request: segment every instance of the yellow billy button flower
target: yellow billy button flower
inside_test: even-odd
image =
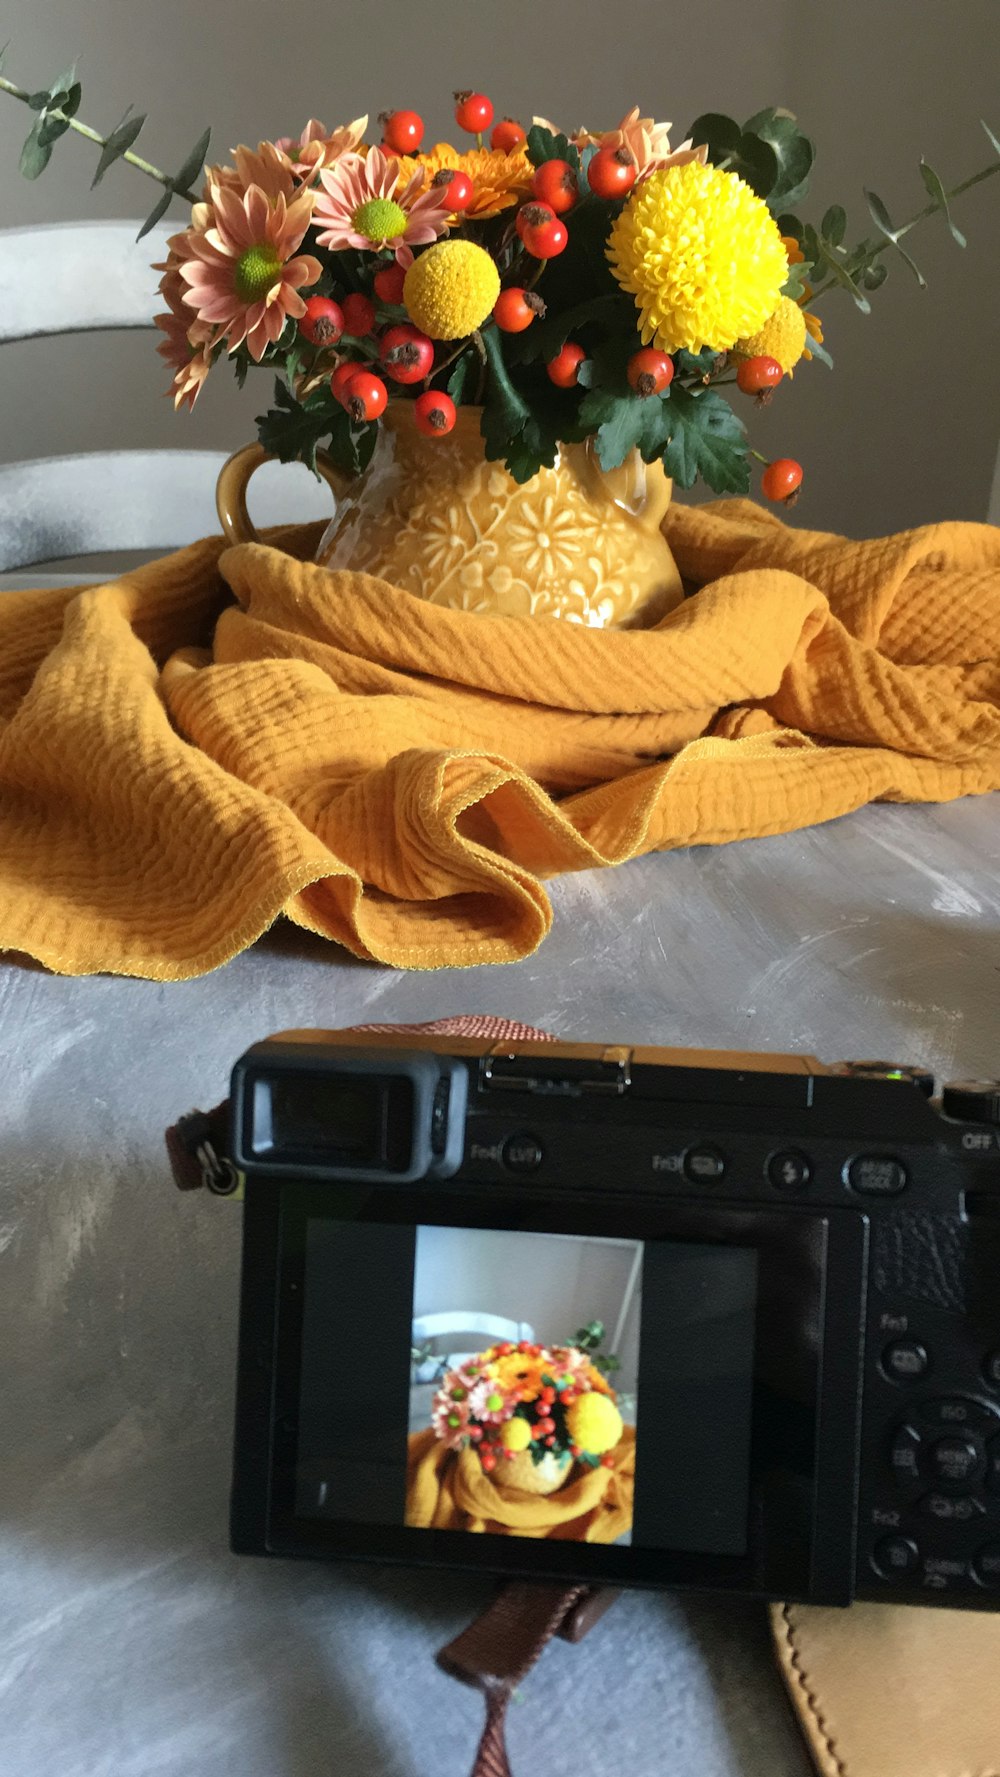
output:
[[[775,309],[758,331],[737,341],[735,349],[738,354],[748,357],[765,356],[775,359],[785,373],[790,373],[803,355],[807,342],[806,319],[800,306],[788,296],[782,296]]]
[[[518,1452],[527,1449],[531,1442],[531,1432],[530,1427],[526,1419],[516,1415],[502,1425],[501,1432],[501,1439],[504,1449],[513,1452]]]
[[[765,203],[736,174],[694,161],[657,170],[636,186],[611,229],[607,253],[618,284],[635,299],[643,345],[652,342],[664,352],[730,349],[737,340],[756,331],[774,311],[788,273],[788,259],[778,228]]]
[[[567,1426],[574,1444],[588,1455],[599,1456],[611,1450],[622,1439],[623,1421],[615,1403],[606,1395],[593,1392],[582,1394],[566,1411]]]
[[[405,275],[403,299],[410,318],[420,330],[434,340],[455,340],[469,335],[485,321],[491,313],[500,291],[500,276],[492,257],[481,247],[469,241],[455,239],[441,242],[429,248],[415,259]]]

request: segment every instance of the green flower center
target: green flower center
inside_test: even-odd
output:
[[[259,301],[267,294],[277,280],[281,269],[282,261],[275,247],[270,242],[247,248],[236,263],[234,285],[237,295],[245,302]]]
[[[396,237],[405,231],[407,219],[404,210],[393,201],[383,198],[374,198],[360,205],[352,217],[352,228],[371,242],[382,242]]]
[[[487,1399],[487,1410],[494,1412],[499,1411],[503,1405],[503,1396],[497,1393],[492,1393]]]

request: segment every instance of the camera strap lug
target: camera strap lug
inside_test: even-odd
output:
[[[165,1138],[175,1182],[183,1190],[205,1188],[215,1195],[233,1196],[244,1183],[243,1175],[225,1151],[227,1136],[228,1102],[207,1113],[197,1109],[181,1117],[167,1130]]]

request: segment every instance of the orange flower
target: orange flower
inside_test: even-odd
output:
[[[318,281],[323,268],[311,255],[295,256],[312,218],[313,194],[302,189],[290,204],[281,193],[272,205],[264,191],[252,185],[243,196],[215,185],[213,189],[214,224],[202,234],[190,230],[174,239],[180,261],[178,271],[186,287],[182,301],[195,312],[198,320],[214,326],[213,344],[225,337],[231,354],[245,339],[252,358],[259,363],[267,347],[278,339],[288,318],[300,319],[306,309],[299,290]]]
[[[426,154],[403,161],[404,175],[421,170],[427,187],[433,191],[435,176],[446,169],[464,171],[473,183],[473,197],[463,215],[471,219],[485,219],[517,205],[530,194],[534,170],[526,154],[518,148],[508,153],[476,148],[461,154],[448,143],[438,143]]]
[[[803,315],[805,323],[807,334],[815,340],[817,344],[822,345],[824,336],[821,323],[819,317],[809,310],[804,310]],[[803,350],[803,357],[809,361],[813,356],[806,346]]]
[[[804,255],[796,238],[792,236],[782,236],[781,237],[782,244],[785,248],[789,265],[804,262]]]
[[[280,137],[275,145],[276,150],[299,179],[309,182],[322,170],[333,165],[346,154],[356,152],[362,143],[369,120],[366,115],[329,133],[318,119],[310,119],[297,140],[291,137]]]

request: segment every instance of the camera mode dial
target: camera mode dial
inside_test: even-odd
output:
[[[1000,1124],[1000,1079],[988,1080],[965,1080],[946,1083],[942,1091],[942,1109],[947,1116],[965,1121]]]

